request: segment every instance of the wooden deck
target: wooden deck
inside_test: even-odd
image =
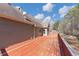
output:
[[[64,44],[64,43],[60,41],[62,40],[59,40],[58,33],[56,32],[52,32],[54,33],[51,33],[47,36],[38,37],[34,39],[22,42],[8,47],[8,48],[5,49],[7,54],[7,55],[12,56],[56,56],[67,55],[71,55],[69,51],[68,51],[66,46],[62,44]],[[3,53],[4,55],[6,54],[4,53]],[[61,39],[61,38],[60,37],[60,39]],[[61,43],[61,44],[60,45],[60,43]],[[64,50],[63,51],[63,49],[64,49]]]

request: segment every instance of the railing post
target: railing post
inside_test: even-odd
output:
[[[4,49],[0,49],[0,55],[3,56],[8,56],[7,51],[6,53],[5,47]]]

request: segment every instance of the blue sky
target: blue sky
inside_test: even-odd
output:
[[[76,5],[75,3],[52,3],[54,4],[50,3],[48,4],[46,3],[13,3],[14,6],[19,6],[28,14],[30,14],[35,17],[41,19],[47,18],[45,17],[52,18],[50,19],[57,21],[55,20],[60,20],[70,9]],[[42,18],[40,18],[40,17],[41,17]]]

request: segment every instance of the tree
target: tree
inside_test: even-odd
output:
[[[58,30],[59,22],[60,21],[56,21],[53,26],[53,28],[54,30]]]
[[[67,34],[77,35],[77,34],[79,31],[79,4],[77,5],[73,8],[70,10],[69,11],[64,17],[63,19],[59,24],[59,31],[60,31]]]

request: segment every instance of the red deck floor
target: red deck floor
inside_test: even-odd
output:
[[[51,33],[47,36],[37,37],[38,38],[34,39],[22,42],[14,45],[7,48],[6,49],[6,50],[8,54],[8,55],[13,56],[57,56],[61,55],[60,52],[60,50],[58,40],[58,33]]]

